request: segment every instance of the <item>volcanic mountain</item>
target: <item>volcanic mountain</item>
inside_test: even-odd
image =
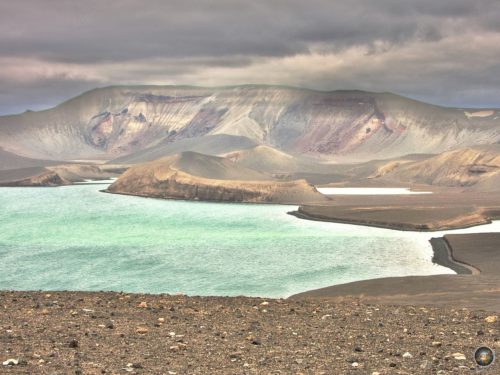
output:
[[[496,190],[500,133],[500,109],[443,108],[387,93],[374,93],[358,91],[318,91],[288,87],[256,85],[209,88],[181,86],[116,86],[92,90],[48,110],[0,117],[0,185],[58,185],[90,178],[116,177],[128,166],[138,164],[109,189],[130,194],[135,189],[138,194],[195,199],[255,201],[297,202],[300,195],[308,202],[315,191],[309,184],[345,183],[364,184],[428,184],[448,186],[474,186],[479,189]],[[286,184],[301,191],[292,198],[272,193],[269,189],[282,189]],[[253,184],[253,193],[242,190],[243,181]],[[190,193],[181,194],[179,188],[182,184]],[[168,186],[168,191],[158,192],[159,187]],[[149,181],[153,186],[147,187],[144,181]]]
[[[0,146],[7,152],[28,158],[54,160],[117,160],[124,163],[148,161],[185,151],[193,151],[216,155],[263,145],[291,154],[341,161],[356,161],[392,158],[415,153],[440,153],[454,149],[500,142],[500,110],[492,109],[476,110],[438,107],[388,93],[374,93],[358,91],[338,91],[326,92],[286,87],[248,85],[235,87],[207,88],[179,86],[117,86],[92,90],[48,110],[0,117]]]

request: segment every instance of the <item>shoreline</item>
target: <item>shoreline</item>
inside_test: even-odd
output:
[[[476,275],[480,274],[480,270],[473,265],[467,264],[454,259],[453,254],[453,250],[449,243],[445,237],[434,237],[429,240],[431,244],[433,251],[433,255],[432,262],[445,267],[451,269],[457,273],[457,274]]]
[[[305,220],[325,222],[363,226],[402,231],[427,232],[437,232],[449,230],[465,229],[487,224],[491,224],[493,220],[498,218],[489,218],[483,217],[483,220],[460,225],[447,225],[431,227],[427,224],[413,224],[397,222],[399,223],[390,223],[386,222],[362,220],[346,219],[315,216],[310,215],[301,211],[299,205],[299,210],[287,212],[290,215]]]
[[[330,374],[333,368],[338,374],[365,373],[391,374],[396,372],[407,373],[459,373],[461,368],[474,369],[473,352],[482,345],[497,349],[500,325],[494,320],[500,311],[500,276],[497,271],[500,264],[500,233],[447,235],[433,240],[434,262],[455,267],[459,275],[410,276],[362,281],[310,291],[284,299],[249,297],[210,297],[112,292],[38,291],[0,291],[0,341],[5,347],[0,362],[13,359],[16,365],[1,367],[6,374],[24,373],[131,374],[165,373],[174,374],[194,373],[247,374],[270,373],[307,373]],[[474,264],[475,272],[466,267]],[[498,362],[489,369],[498,369]],[[472,244],[477,251],[470,251]]]
[[[444,274],[417,276],[400,276],[368,279],[341,284],[337,284],[293,294],[286,297],[240,296],[210,296],[188,295],[179,294],[179,296],[190,298],[212,298],[235,299],[241,298],[269,300],[283,300],[306,299],[318,297],[324,298],[344,296],[350,298],[362,298],[379,295],[378,291],[373,294],[373,289],[377,289],[387,281],[399,281],[405,286],[398,286],[396,282],[393,289],[397,295],[406,295],[409,291],[405,290],[406,286],[417,280],[421,282],[425,280],[429,281],[436,280],[437,284],[442,279],[456,280],[477,279],[486,276],[490,282],[491,272],[482,273],[480,263],[492,262],[493,267],[500,266],[500,232],[488,233],[454,234],[441,237],[434,237],[429,240],[433,250],[432,263],[454,270],[456,274]],[[474,238],[477,247],[481,248],[481,237],[490,236],[495,236],[494,243],[499,248],[497,259],[487,259],[481,254],[476,254],[477,260],[463,259],[459,253],[458,257],[448,237],[454,237]],[[128,294],[132,295],[136,294],[159,297],[168,296],[176,296],[176,294],[162,293],[142,293],[110,290],[106,291],[53,290],[0,290],[0,292],[27,293],[95,293]],[[500,274],[496,282],[500,293]],[[358,286],[362,286],[363,292],[358,294]],[[424,287],[418,294],[427,293]],[[340,290],[341,294],[333,293],[336,289]],[[498,311],[500,311],[500,300],[499,298]],[[410,297],[406,302],[412,302]]]
[[[500,312],[500,275],[498,271],[500,264],[500,232],[488,233],[452,234],[430,240],[434,253],[433,262],[452,269],[458,274],[452,275],[406,276],[371,279],[330,286],[292,295],[289,299],[307,300],[312,299],[326,299],[332,301],[341,301],[345,299],[355,299],[368,303],[400,305],[447,306],[459,308],[478,309]]]
[[[491,261],[500,267],[500,261],[499,256],[490,260],[481,248],[484,238],[488,237],[488,233],[456,235],[446,235],[441,238],[430,238],[433,251],[432,262],[451,269],[459,275],[439,275],[392,277],[364,280],[343,284],[339,284],[293,294],[286,298],[290,299],[316,297],[337,298],[343,296],[359,298],[372,298],[375,302],[380,296],[379,289],[385,290],[387,294],[406,296],[406,300],[388,299],[396,304],[403,303],[420,303],[422,295],[433,295],[445,293],[455,288],[471,290],[472,284],[480,293],[485,287],[489,290],[500,289],[500,274],[498,280],[491,279],[491,272],[484,272],[482,263]],[[423,230],[417,223],[409,228],[408,223],[415,219],[421,220],[421,217],[413,217],[404,213],[408,211],[407,207],[398,206],[398,215],[389,216],[393,223],[381,224],[370,222],[360,223],[354,220],[326,220],[315,217],[311,217],[300,210],[287,213],[302,219],[318,221],[331,221],[354,225],[362,225],[378,227],[395,230],[415,230],[415,228],[422,232],[430,230]],[[468,256],[464,250],[458,252],[454,241],[449,242],[449,238],[459,238],[474,237],[473,243],[469,245],[469,249],[474,251],[474,256]],[[376,206],[377,214],[384,213],[385,202],[382,202],[382,206]],[[434,304],[439,302],[437,298],[433,297],[422,303]],[[500,233],[496,233],[497,238],[494,246],[500,249]],[[122,194],[103,189],[102,192],[110,194]],[[230,204],[256,204],[247,202],[230,202]],[[446,285],[446,290],[437,291],[441,285]],[[411,282],[419,282],[419,286],[411,285]],[[467,297],[464,293],[462,301],[468,301]],[[157,197],[142,196],[146,198],[161,199]],[[125,195],[140,196],[135,194],[123,194]],[[353,209],[349,204],[346,209]],[[400,222],[396,227],[393,222]],[[472,225],[459,227],[463,229]],[[432,212],[425,215],[436,215]],[[444,230],[440,227],[433,230]],[[458,227],[454,226],[449,229],[455,229]],[[363,209],[360,214],[365,215]],[[387,200],[395,198],[386,197]],[[497,305],[493,304],[495,310]],[[457,210],[451,213],[456,214]],[[463,212],[462,208],[459,212]],[[402,219],[406,219],[406,223]]]
[[[457,373],[466,365],[467,370],[475,368],[473,357],[474,349],[482,345],[498,349],[499,324],[491,321],[500,311],[500,276],[495,273],[500,261],[498,248],[500,233],[485,233],[432,239],[435,263],[454,267],[459,275],[446,275],[377,279],[347,284],[347,292],[331,293],[336,288],[345,288],[346,284],[334,287],[325,295],[297,295],[284,299],[249,297],[210,297],[112,292],[32,291],[0,291],[0,327],[7,327],[7,333],[0,334],[0,342],[8,344],[1,360],[15,359],[18,365],[3,367],[5,373],[127,373],[136,374],[159,373],[179,374],[190,373],[250,374],[267,373],[308,373],[329,374],[333,368],[338,374],[350,374],[354,372],[387,374],[396,372],[409,373],[436,372]],[[481,251],[476,263],[462,253],[472,243],[497,255],[493,260],[487,258],[488,251]],[[474,264],[476,274],[466,264]],[[498,369],[498,362],[489,369]]]
[[[495,192],[487,192],[479,193],[472,191],[451,191],[435,190],[432,194],[410,195],[338,195],[330,202],[323,204],[303,204],[296,210],[290,212],[288,214],[307,220],[330,222],[377,227],[396,230],[430,232],[469,228],[474,226],[488,224],[495,220],[500,219],[500,195]]]
[[[116,195],[132,196],[133,197],[152,199],[167,201],[179,201],[199,203],[233,204],[240,205],[273,205],[284,206],[299,207],[298,203],[267,202],[236,201],[231,201],[200,199],[188,199],[184,198],[172,197],[157,196],[137,193],[115,192],[111,191],[107,189],[97,190],[102,193]]]

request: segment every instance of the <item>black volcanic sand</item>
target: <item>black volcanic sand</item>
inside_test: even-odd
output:
[[[460,234],[446,235],[443,240],[432,241],[434,248],[438,247],[434,261],[445,266],[450,266],[463,274],[453,275],[418,276],[406,277],[392,277],[355,282],[323,288],[295,295],[290,298],[327,298],[334,301],[354,297],[368,303],[411,304],[446,306],[458,308],[482,309],[500,312],[500,233],[477,233],[475,234]],[[452,253],[443,252],[443,247]]]
[[[337,222],[380,227],[402,230],[432,231],[462,228],[488,223],[492,220],[500,218],[500,192],[481,192],[463,191],[453,188],[442,189],[434,188],[434,194],[408,195],[334,195],[332,201],[316,205],[303,205],[296,211],[289,213],[304,219]]]
[[[483,311],[430,307],[367,305],[355,299],[334,302],[326,300],[282,300],[239,297],[192,297],[157,295],[124,294],[109,292],[5,292],[0,292],[0,360],[16,359],[20,363],[14,366],[0,366],[0,373],[47,374],[284,374],[380,374],[469,373],[474,369],[473,352],[481,344],[500,350],[500,323],[485,321],[490,314]],[[489,373],[499,373],[497,362]]]

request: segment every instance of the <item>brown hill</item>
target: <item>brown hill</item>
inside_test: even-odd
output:
[[[445,186],[464,187],[474,186],[478,188],[484,187],[490,190],[496,186],[496,190],[500,190],[500,186],[496,184],[500,179],[500,145],[492,145],[479,147],[459,149],[440,154],[421,161],[390,162],[381,166],[373,177],[378,177],[411,183],[435,185]]]
[[[243,167],[228,159],[200,154],[192,152],[186,152],[181,154],[138,165],[132,167],[108,188],[108,192],[162,198],[216,201],[274,203],[285,203],[296,204],[306,202],[316,202],[327,201],[326,197],[317,192],[315,188],[303,180],[284,181],[278,180],[267,174]]]

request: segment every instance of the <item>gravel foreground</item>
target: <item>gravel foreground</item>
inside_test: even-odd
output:
[[[0,373],[11,374],[287,374],[455,374],[477,372],[472,355],[477,346],[487,345],[498,352],[500,348],[500,321],[491,313],[461,309],[407,306],[367,305],[353,299],[334,303],[327,300],[284,300],[238,297],[196,297],[130,294],[107,292],[5,292],[0,292],[0,361],[16,360],[17,364],[0,366]],[[500,374],[498,360],[483,373]]]

